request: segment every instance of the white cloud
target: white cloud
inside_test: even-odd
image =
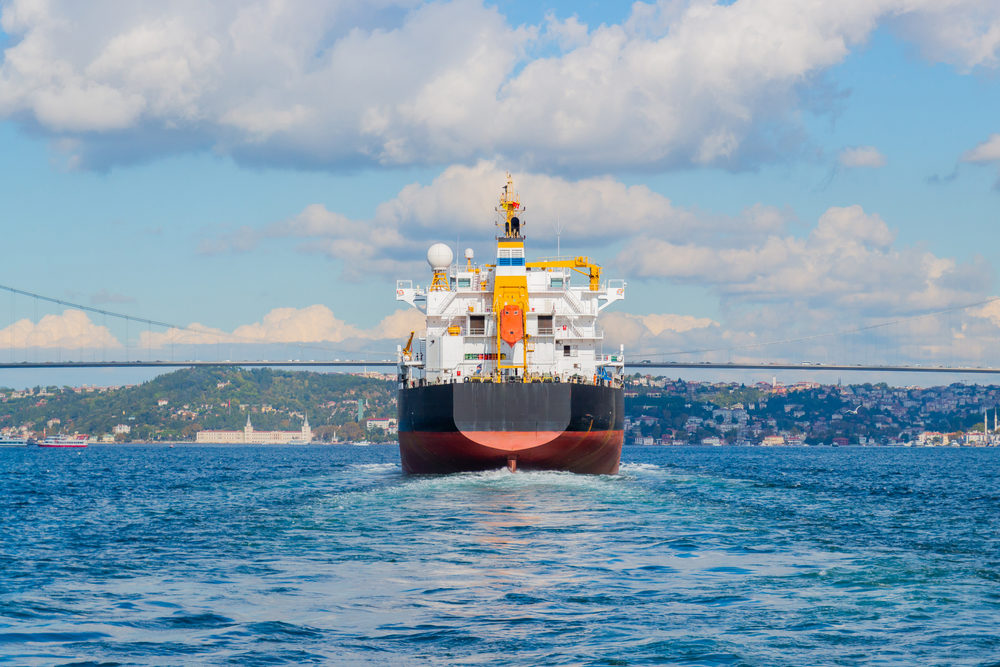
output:
[[[412,1],[291,3],[257,0],[193,5],[182,0],[123,5],[115,0],[11,0],[3,5],[1,22],[11,39],[0,64],[0,114],[26,121],[57,139],[78,139],[71,164],[89,165],[146,157],[156,151],[210,148],[252,162],[320,167],[465,163],[493,156],[542,170],[603,171],[617,167],[665,167],[694,164],[739,167],[796,151],[804,131],[797,118],[801,91],[817,84],[825,70],[838,64],[880,24],[890,23],[932,57],[965,69],[996,66],[1000,32],[1000,5],[972,0],[854,0],[850,2],[762,0],[720,4],[699,0],[633,4],[631,16],[620,25],[583,26],[578,20],[549,17],[539,26],[512,27],[496,9],[475,0],[435,3]]]
[[[60,315],[45,315],[36,323],[26,319],[22,319],[0,330],[0,340],[3,344],[17,349],[26,348],[63,349],[68,352],[74,350],[102,348],[119,349],[121,344],[106,327],[93,324],[84,312],[77,310],[66,310]]]
[[[185,329],[171,328],[163,332],[143,331],[139,333],[139,347],[159,349],[170,345],[195,345],[240,342],[249,342],[247,341],[236,341],[232,336],[223,330],[209,327],[196,322],[188,325]]]
[[[991,297],[993,300],[979,308],[971,312],[976,317],[988,320],[998,327],[1000,327],[1000,297]]]
[[[360,330],[335,317],[332,311],[325,306],[317,304],[300,309],[287,307],[273,309],[264,316],[261,321],[236,327],[231,333],[194,323],[184,330],[172,329],[162,332],[143,332],[140,336],[140,346],[161,347],[172,344],[259,343],[340,342],[348,338],[360,335]]]
[[[303,342],[322,341],[339,342],[347,338],[358,335],[358,330],[335,317],[329,308],[318,304],[300,309],[290,308],[278,308],[271,311],[258,323],[237,327],[232,334],[238,340],[277,342]]]
[[[618,257],[617,264],[632,267],[632,275],[713,286],[725,303],[737,308],[770,302],[786,303],[802,317],[807,303],[810,318],[824,311],[837,310],[842,316],[879,314],[885,316],[950,306],[959,303],[975,301],[991,281],[992,272],[980,258],[964,265],[916,248],[896,248],[894,234],[879,216],[867,213],[858,206],[829,208],[806,238],[761,233],[752,243],[736,242],[722,234],[711,244],[681,243],[647,234],[630,243]]]
[[[328,307],[318,304],[302,308],[274,308],[259,321],[237,327],[230,332],[193,322],[183,330],[174,328],[164,331],[140,330],[135,350],[162,349],[174,346],[215,346],[219,344],[242,345],[317,343],[342,345],[345,350],[358,348],[361,344],[374,342],[388,350],[409,336],[410,331],[422,332],[426,328],[423,314],[412,308],[396,310],[370,329],[363,329],[337,318]],[[78,310],[67,310],[60,314],[45,315],[36,323],[24,318],[0,330],[0,345],[14,349],[34,348],[61,351],[66,358],[71,358],[76,351],[102,349],[121,352],[123,346],[107,327],[94,324],[85,312]]]
[[[917,44],[928,59],[951,64],[967,71],[977,68],[995,68],[1000,62],[1000,4],[989,0],[929,0],[896,3],[900,11],[898,16],[892,21],[904,36]]]
[[[271,309],[260,321],[236,327],[232,332],[206,327],[198,323],[193,323],[183,330],[173,328],[163,332],[140,332],[139,348],[160,348],[172,345],[256,344],[302,343],[343,343],[357,340],[378,341],[404,339],[413,330],[422,331],[425,325],[423,315],[414,309],[399,310],[386,317],[372,329],[362,329],[337,318],[329,308],[319,303],[305,308],[286,307]]]
[[[380,273],[394,278],[420,270],[426,248],[434,241],[453,243],[453,238],[487,238],[492,231],[493,208],[506,174],[492,162],[482,161],[472,166],[451,166],[427,185],[407,185],[392,199],[379,205],[371,220],[353,220],[318,203],[307,206],[299,214],[262,232],[273,237],[300,238],[302,250],[321,253],[344,262],[348,277]],[[763,233],[781,232],[790,220],[788,212],[757,204],[735,217],[702,215],[674,206],[669,199],[641,185],[628,186],[611,178],[589,178],[573,181],[541,174],[515,173],[514,182],[526,207],[524,230],[535,248],[554,246],[558,229],[565,243],[580,246],[614,244],[651,229],[664,238],[696,239],[707,243],[721,232],[735,238],[752,239]],[[243,250],[245,240],[258,234],[251,231],[203,242],[203,248]]]
[[[565,221],[563,241],[619,253],[604,274],[657,282],[667,291],[670,285],[697,285],[718,296],[720,315],[711,319],[677,315],[608,315],[610,340],[663,349],[702,349],[712,340],[722,347],[786,338],[789,326],[799,333],[842,329],[846,323],[872,323],[981,300],[994,272],[981,256],[964,261],[936,255],[921,247],[900,245],[886,220],[857,206],[831,207],[809,227],[789,212],[762,205],[753,206],[736,216],[723,216],[677,207],[668,199],[644,187],[631,187],[604,177],[573,181],[536,174],[515,174],[521,200],[528,206],[526,231],[535,254],[553,246],[556,220]],[[489,208],[505,175],[493,162],[480,162],[473,166],[452,166],[427,185],[407,185],[395,197],[379,206],[371,220],[352,220],[321,205],[311,205],[292,219],[271,226],[265,234],[297,238],[303,247],[341,260],[349,273],[386,273],[394,277],[427,274],[423,253],[432,241],[483,236]],[[402,325],[396,337],[405,336],[409,329]]]
[[[850,168],[879,168],[886,165],[886,157],[875,148],[871,146],[845,148],[839,155],[839,161],[842,166]]]
[[[372,339],[380,339],[405,340],[409,335],[411,331],[420,336],[426,328],[426,320],[424,314],[415,308],[398,310],[386,317],[375,327],[367,332],[367,336]]]
[[[962,158],[962,162],[977,163],[986,163],[1000,161],[1000,134],[992,134],[990,138],[965,153]]]
[[[659,314],[637,315],[621,312],[612,312],[602,316],[600,321],[606,337],[606,348],[613,348],[624,344],[627,352],[638,353],[643,350],[655,349],[660,350],[668,349],[672,346],[685,345],[685,341],[695,337],[704,344],[706,337],[716,338],[719,333],[719,324],[709,318],[699,318],[687,315],[665,313]]]

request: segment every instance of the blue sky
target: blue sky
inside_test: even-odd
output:
[[[187,326],[197,323],[229,341],[316,342],[337,350],[394,350],[398,338],[418,323],[414,312],[399,312],[392,296],[395,278],[428,279],[423,250],[437,240],[489,254],[494,200],[505,170],[513,172],[526,205],[529,243],[539,254],[553,254],[558,223],[563,251],[590,255],[605,265],[605,275],[629,280],[629,298],[604,321],[608,338],[644,355],[734,347],[726,356],[760,355],[741,346],[900,319],[889,338],[865,340],[904,359],[986,363],[997,342],[1000,306],[993,302],[947,317],[912,319],[918,315],[991,299],[998,294],[1000,173],[1000,6],[986,0],[928,1],[876,0],[847,8],[820,0],[634,3],[421,2],[411,1],[314,3],[216,2],[201,8],[173,1],[122,8],[118,2],[0,1],[0,208],[5,250],[0,284],[111,310]],[[122,325],[92,314],[69,319],[64,308],[0,292],[0,343],[12,359],[117,348],[126,337]],[[820,344],[767,347],[769,358],[819,358],[832,353]],[[163,330],[140,342],[133,326],[130,346],[166,346]]]

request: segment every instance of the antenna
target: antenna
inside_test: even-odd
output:
[[[557,253],[556,258],[561,257],[561,232],[563,228],[560,217],[557,213],[556,231],[557,239]]]

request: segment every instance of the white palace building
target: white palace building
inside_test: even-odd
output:
[[[306,415],[300,431],[256,431],[252,425],[248,415],[247,423],[243,430],[236,431],[216,430],[204,430],[196,433],[196,443],[229,444],[310,444],[313,439],[313,434]]]

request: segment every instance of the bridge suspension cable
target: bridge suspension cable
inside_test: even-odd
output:
[[[218,338],[218,342],[229,342],[263,344],[270,344],[272,341],[263,341],[259,339],[208,329],[176,324],[163,321],[145,318],[99,308],[66,300],[48,296],[0,284],[0,289],[15,295],[19,295],[72,308],[122,320],[126,322],[126,327],[129,322],[145,324],[148,328],[153,326],[207,336],[214,336]],[[289,344],[301,349],[319,350],[330,352],[337,351],[333,347],[311,343],[294,342]],[[37,321],[37,311],[34,319]]]
[[[117,318],[127,321],[139,322],[144,324],[205,334],[211,332],[182,325],[173,324],[106,310],[39,294],[0,284],[0,289],[11,293],[94,313]]]

